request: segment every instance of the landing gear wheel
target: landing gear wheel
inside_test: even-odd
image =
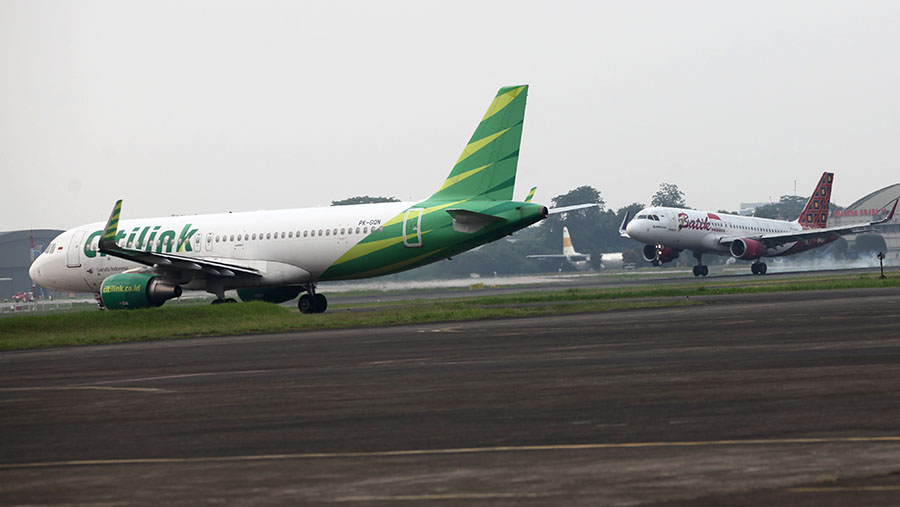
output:
[[[316,309],[316,313],[324,313],[327,308],[327,300],[325,296],[321,294],[315,294],[314,299],[315,297]]]
[[[706,276],[709,274],[709,270],[708,266],[704,265],[698,267],[701,269],[699,271],[701,276],[705,277]]]
[[[298,301],[298,308],[301,313],[306,314],[311,313],[315,313],[316,306],[314,298],[308,294],[303,294]]]
[[[212,305],[216,305],[221,304],[225,302],[225,300],[216,298],[218,299],[214,299],[211,303]]]
[[[767,270],[767,264],[760,262],[754,262],[751,266],[751,272],[755,275],[764,275]]]
[[[692,267],[693,276],[697,277],[700,276],[700,266],[696,265]]]
[[[224,300],[224,302],[229,304],[233,303],[237,303],[238,302],[234,299],[232,298],[228,298]]]

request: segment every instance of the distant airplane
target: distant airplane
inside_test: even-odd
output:
[[[444,259],[511,234],[552,214],[593,206],[588,204],[550,210],[539,204],[512,201],[528,85],[501,88],[444,183],[433,195],[421,201],[159,218],[120,221],[122,201],[117,201],[107,222],[76,227],[57,236],[32,265],[29,275],[42,286],[64,291],[97,293],[101,306],[111,309],[157,306],[182,294],[183,289],[204,290],[216,296],[214,304],[226,302],[224,291],[235,288],[242,300],[288,301],[305,292],[297,302],[302,313],[321,313],[327,308],[327,299],[315,290],[319,281],[368,278],[407,270]]]
[[[794,221],[775,220],[677,208],[652,207],[641,210],[629,223],[627,214],[620,228],[620,235],[646,243],[642,250],[643,258],[657,266],[675,259],[683,249],[691,249],[697,262],[693,269],[694,276],[708,276],[708,266],[702,264],[702,253],[729,255],[737,259],[752,260],[751,273],[765,275],[767,267],[761,258],[796,254],[830,243],[842,235],[863,233],[871,227],[891,220],[897,207],[896,199],[890,214],[886,218],[866,224],[827,228],[828,211],[834,173],[825,172],[798,219]]]
[[[564,225],[563,229],[562,254],[542,254],[528,255],[527,258],[540,259],[562,259],[567,261],[578,269],[587,269],[591,258],[591,254],[583,254],[575,251],[568,228]],[[601,266],[605,268],[621,267],[623,262],[621,251],[615,253],[602,253]]]
[[[562,254],[542,254],[528,255],[527,258],[538,259],[562,259],[567,261],[579,269],[587,269],[591,257],[590,254],[584,254],[576,252],[574,247],[567,227],[563,226],[562,250]]]

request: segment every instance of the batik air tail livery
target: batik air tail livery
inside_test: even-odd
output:
[[[259,299],[274,302],[290,301],[304,291],[297,304],[303,313],[325,312],[327,300],[315,290],[318,281],[367,278],[410,269],[446,258],[503,237],[549,216],[547,207],[533,203],[512,201],[528,85],[501,88],[445,181],[433,195],[421,201],[128,220],[120,220],[122,201],[117,201],[107,222],[78,227],[60,234],[30,268],[31,279],[45,287],[67,291],[97,293],[102,306],[111,309],[157,306],[189,289],[204,290],[217,296],[216,302],[225,302],[224,291],[236,288],[241,299]],[[552,210],[561,213],[578,206]]]
[[[871,227],[892,219],[897,206],[895,200],[889,215],[881,220],[867,224],[839,227],[828,227],[827,222],[833,178],[833,174],[825,171],[799,218],[794,221],[775,220],[676,208],[652,207],[642,210],[629,223],[625,217],[619,234],[645,243],[642,252],[644,259],[657,266],[675,259],[684,248],[691,250],[698,263],[693,268],[693,276],[707,276],[709,267],[702,264],[702,254],[709,253],[732,256],[737,259],[752,260],[751,273],[765,275],[767,268],[762,258],[796,254],[830,243],[842,235],[864,232]]]

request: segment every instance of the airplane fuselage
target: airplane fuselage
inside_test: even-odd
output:
[[[628,223],[626,230],[629,237],[648,244],[661,244],[680,250],[688,249],[697,252],[730,255],[729,242],[721,240],[731,238],[759,239],[768,234],[787,234],[803,231],[802,225],[794,222],[678,208],[652,207],[641,211]],[[794,241],[773,247],[768,247],[762,256],[769,257],[785,255],[820,246],[829,241],[818,239],[803,243]]]
[[[444,209],[462,203],[448,203],[427,208],[417,208],[415,201],[346,206],[152,218],[120,221],[116,241],[119,247],[236,264],[257,270],[260,276],[236,275],[225,280],[224,289],[247,287],[273,287],[331,280],[372,277],[409,269],[472,248],[472,243],[484,243],[540,220],[542,205],[510,202],[485,204],[501,216],[505,213],[511,220],[486,227],[477,234],[456,230]],[[105,224],[97,222],[69,230],[59,235],[35,262],[31,272],[36,282],[49,288],[75,292],[98,292],[105,277],[142,267],[137,263],[105,254],[97,249]],[[199,269],[195,278],[190,271],[181,270],[178,282],[188,289],[206,290],[206,283]],[[470,201],[468,207],[481,209]]]

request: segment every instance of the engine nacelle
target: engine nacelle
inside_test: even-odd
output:
[[[284,286],[280,287],[272,287],[252,288],[238,289],[237,293],[241,300],[246,302],[253,301],[262,301],[276,304],[288,301],[296,298],[302,289],[300,286]]]
[[[655,265],[660,265],[664,263],[669,262],[677,258],[681,251],[671,247],[660,245],[646,244],[642,249],[642,255],[645,260],[654,264]]]
[[[766,247],[760,242],[756,240],[748,238],[744,238],[733,241],[730,246],[730,252],[733,257],[744,260],[754,260],[763,256],[766,251]]]
[[[120,273],[106,278],[101,285],[100,296],[103,305],[109,310],[143,308],[160,306],[167,300],[181,296],[182,288],[178,285],[163,281],[156,275],[141,273]]]

